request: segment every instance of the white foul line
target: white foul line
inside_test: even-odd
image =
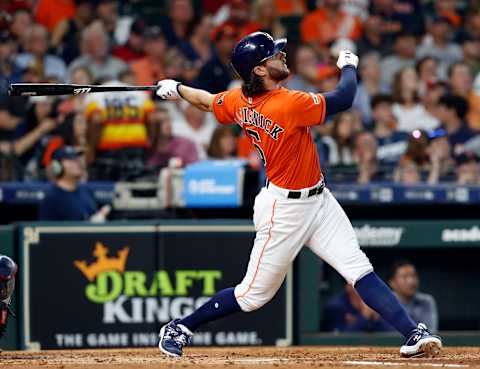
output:
[[[405,366],[428,367],[464,368],[468,367],[471,365],[457,364],[439,363],[419,362],[415,363],[411,361],[406,362],[378,361],[319,361],[324,365],[328,364],[337,365],[349,365],[382,366]],[[258,357],[260,358],[249,358],[227,359],[226,362],[241,364],[259,364],[284,363],[293,362],[310,363],[317,362],[317,360],[311,359],[289,358],[271,358],[263,357],[265,358]]]
[[[373,361],[345,361],[339,363],[350,365],[372,365],[383,366],[381,365],[390,366],[418,366],[441,367],[453,367],[458,368],[469,367],[469,365],[459,364],[432,363],[425,362],[421,363],[412,363],[411,361],[405,362],[395,362]]]

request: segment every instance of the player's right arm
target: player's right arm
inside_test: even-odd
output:
[[[180,98],[182,98],[201,110],[208,112],[212,112],[215,95],[203,90],[186,86],[177,81],[169,79],[162,80],[157,83],[158,86],[157,95],[165,100],[174,100]]]
[[[358,57],[353,53],[346,51],[342,51],[337,62],[337,66],[341,69],[341,77],[339,82],[334,90],[323,94],[326,105],[326,116],[331,115],[349,109],[352,105],[357,89],[357,83],[356,68],[358,64]]]

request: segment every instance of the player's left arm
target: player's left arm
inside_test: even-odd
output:
[[[174,100],[182,98],[201,110],[208,112],[212,112],[214,99],[216,95],[212,94],[207,91],[186,86],[177,81],[169,79],[162,80],[157,83],[158,87],[156,94],[164,100]]]
[[[334,90],[323,94],[326,106],[326,116],[331,115],[349,109],[352,105],[357,89],[357,73],[356,69],[358,64],[358,57],[350,51],[343,50],[341,51],[336,65],[341,69],[341,77],[339,82]]]

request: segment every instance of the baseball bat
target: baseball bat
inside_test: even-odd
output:
[[[131,91],[157,91],[158,86],[154,85],[148,86],[123,86],[93,85],[61,84],[49,83],[14,83],[9,86],[8,93],[11,96],[40,96],[63,95],[73,95],[100,92]]]

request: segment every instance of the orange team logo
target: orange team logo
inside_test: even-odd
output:
[[[125,266],[129,251],[129,247],[125,247],[117,253],[117,257],[108,257],[109,250],[100,242],[97,242],[93,255],[96,257],[97,261],[92,263],[88,266],[85,260],[80,261],[78,260],[74,261],[74,265],[83,273],[88,280],[92,282],[97,275],[105,271],[116,271],[123,273],[125,269]]]

